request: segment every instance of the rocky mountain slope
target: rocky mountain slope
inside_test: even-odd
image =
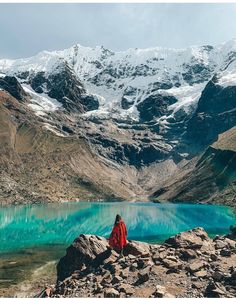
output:
[[[220,204],[235,206],[236,196],[236,183],[235,185],[236,177],[236,126],[220,135],[218,140],[214,143],[203,153],[201,157],[193,160],[177,172],[165,183],[163,187],[154,192],[153,197],[157,197],[159,201],[164,200],[170,200],[176,202],[182,201],[183,196],[185,201],[194,202],[208,202],[208,201]]]
[[[236,242],[235,234],[224,236],[218,236],[213,239],[209,238],[206,232],[201,227],[179,234],[166,240],[162,245],[151,245],[141,242],[129,241],[124,251],[124,257],[120,258],[116,252],[109,249],[108,241],[104,238],[93,235],[80,235],[67,250],[65,255],[59,262],[57,268],[58,283],[54,286],[48,287],[36,297],[87,297],[91,296],[96,297],[163,297],[167,298],[182,297],[224,297],[233,298],[236,294],[236,286],[235,281],[236,269],[234,265],[236,261]]]
[[[110,198],[123,199],[146,199],[163,186],[165,182],[179,169],[191,168],[195,166],[194,158],[200,154],[224,132],[236,125],[236,39],[215,47],[210,46],[194,47],[186,49],[164,49],[160,48],[142,49],[130,49],[124,52],[114,52],[103,47],[90,48],[77,45],[65,50],[52,52],[44,51],[31,58],[13,60],[1,59],[0,64],[1,146],[1,193],[2,201],[54,201],[68,199],[106,199]]]

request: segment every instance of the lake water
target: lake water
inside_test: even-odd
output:
[[[127,225],[128,229],[129,238],[143,241],[158,242],[163,240],[174,234],[199,226],[204,227],[209,234],[219,234],[228,232],[229,225],[236,223],[236,218],[231,209],[223,206],[179,204],[132,203],[98,203],[78,202],[72,203],[37,205],[11,206],[0,208],[0,252],[8,252],[30,247],[59,244],[70,244],[80,233],[95,234],[108,237],[112,228],[115,216],[118,212],[123,217]]]

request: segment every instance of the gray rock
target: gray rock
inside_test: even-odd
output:
[[[221,249],[227,246],[227,243],[222,240],[216,240],[215,243],[215,248],[217,249]]]
[[[219,271],[215,271],[212,275],[212,278],[216,281],[220,281],[224,278],[224,274],[223,273]]]
[[[232,253],[231,252],[229,249],[225,248],[224,248],[220,251],[220,255],[226,257],[230,257]]]
[[[217,261],[218,258],[216,254],[212,253],[210,256],[210,259],[213,261]]]
[[[150,274],[150,268],[148,267],[138,272],[138,283],[140,283],[140,284],[145,282],[149,280]]]
[[[226,288],[222,285],[221,284],[210,281],[205,291],[205,296],[208,297],[228,297],[226,296],[227,292]]]

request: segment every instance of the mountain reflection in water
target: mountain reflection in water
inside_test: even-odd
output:
[[[219,234],[228,232],[229,225],[236,223],[236,219],[231,209],[223,206],[182,204],[165,204],[143,203],[101,203],[77,202],[75,203],[66,203],[37,205],[9,206],[0,208],[0,252],[5,252],[24,248],[50,244],[70,244],[80,233],[95,234],[108,237],[113,225],[115,216],[118,212],[124,219],[128,228],[129,238],[139,240],[153,242],[158,242],[174,234],[199,226],[204,227],[209,234]]]

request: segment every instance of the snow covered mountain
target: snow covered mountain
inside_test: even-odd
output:
[[[110,147],[105,156],[120,161],[128,159],[132,164],[139,165],[163,160],[168,156],[179,159],[197,152],[214,141],[218,134],[231,127],[234,123],[234,114],[233,110],[235,103],[234,97],[225,108],[221,94],[225,92],[224,97],[232,96],[236,82],[236,40],[232,40],[216,47],[210,46],[191,47],[186,49],[167,49],[163,48],[131,49],[121,52],[116,52],[100,47],[91,48],[82,46],[78,44],[66,50],[49,52],[45,51],[33,57],[22,59],[12,60],[4,59],[0,60],[0,69],[1,77],[8,76],[15,76],[30,98],[28,105],[36,114],[48,129],[63,135],[81,133],[87,136],[99,154],[103,154],[104,148]],[[219,126],[216,131],[205,136],[206,141],[201,141],[203,132],[207,133],[210,116],[212,125]],[[230,120],[221,126],[222,117],[214,114],[219,113],[221,109],[224,113],[230,110]],[[215,103],[214,99],[219,92],[219,110],[212,113],[211,108]],[[133,150],[123,148],[124,143],[129,147],[134,142],[137,147],[135,157],[132,162]],[[116,152],[121,145],[122,156]],[[145,154],[140,154],[144,148],[149,148]],[[64,117],[70,117],[70,124]],[[81,127],[79,132],[74,127]],[[190,148],[185,148],[188,142]],[[62,125],[65,129],[61,130]]]
[[[49,75],[60,73],[67,67],[81,84],[80,89],[84,89],[84,93],[95,96],[99,103],[99,107],[95,113],[112,118],[116,112],[119,117],[130,117],[135,120],[139,120],[140,116],[144,120],[156,118],[163,121],[173,116],[180,109],[186,111],[193,111],[204,87],[214,74],[223,70],[219,84],[223,86],[236,83],[235,68],[232,64],[235,58],[236,39],[215,47],[210,46],[194,47],[183,49],[166,49],[160,48],[138,49],[132,49],[122,52],[114,52],[103,47],[90,48],[77,45],[65,50],[50,52],[44,51],[33,57],[24,59],[10,60],[4,59],[0,60],[0,73],[16,76],[22,84],[29,85],[36,92],[44,95],[50,92],[46,83],[47,79],[51,80]],[[142,115],[143,103],[148,100],[152,105],[159,104],[152,98],[156,96],[169,96],[173,98],[168,106],[168,111],[154,111],[148,116]]]
[[[165,181],[173,181],[180,169],[191,171],[192,161],[205,151],[207,147],[217,140],[218,135],[236,126],[236,39],[217,46],[203,46],[184,49],[165,49],[161,48],[139,49],[132,49],[122,52],[115,52],[103,47],[90,48],[77,45],[65,50],[52,52],[44,51],[33,57],[13,60],[0,59],[0,169],[0,190],[6,200],[24,200],[29,197],[29,201],[48,200],[88,197],[92,199],[109,199],[113,198],[128,199],[147,198],[155,193],[159,196]]]

